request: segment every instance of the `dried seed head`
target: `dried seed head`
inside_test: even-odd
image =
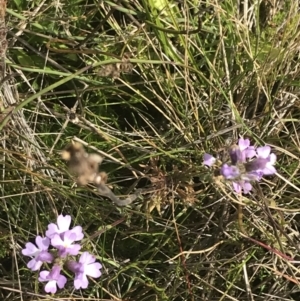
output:
[[[69,144],[61,154],[62,158],[68,162],[68,167],[70,171],[73,175],[77,176],[77,183],[80,185],[86,185],[89,183],[94,183],[99,171],[99,165],[103,159],[100,155],[94,153],[90,154],[86,153],[82,145],[82,144],[76,142]]]

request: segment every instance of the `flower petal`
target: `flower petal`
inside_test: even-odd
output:
[[[57,219],[57,224],[60,231],[60,233],[67,231],[68,231],[71,223],[71,217],[70,215],[62,216],[64,215],[59,215]]]
[[[38,260],[44,262],[50,263],[52,262],[54,258],[52,254],[46,251],[42,251],[36,258],[36,260]]]
[[[94,263],[96,260],[96,258],[88,252],[83,252],[81,256],[80,257],[79,262],[83,264],[87,264]]]
[[[71,244],[72,243],[76,241],[76,234],[75,232],[74,234],[72,230],[68,230],[70,231],[67,231],[64,233],[62,237],[64,242],[67,243]]]
[[[65,276],[61,275],[60,275],[57,280],[57,285],[60,289],[64,288],[65,285],[67,281],[67,278]]]
[[[53,246],[57,248],[62,247],[60,246],[64,246],[64,242],[60,236],[61,235],[55,234],[51,240],[52,247]]]
[[[251,158],[255,157],[257,153],[255,148],[254,146],[250,146],[245,150],[246,158],[252,159]]]
[[[247,149],[250,145],[250,141],[251,140],[247,139],[240,138],[238,141],[238,145],[241,151],[243,151]]]
[[[46,236],[51,239],[56,234],[60,234],[59,231],[59,230],[56,224],[52,223],[48,225],[48,230],[46,232]]]
[[[240,194],[242,192],[242,188],[240,184],[237,182],[232,182],[233,187],[236,193]]]
[[[276,163],[277,157],[274,153],[271,153],[269,159],[270,157],[270,163],[273,165]]]
[[[91,276],[89,277],[97,278],[101,276],[101,271],[99,270],[103,267],[102,266],[100,263],[96,262],[92,264],[90,264],[88,265],[85,270],[86,275]]]
[[[269,146],[264,146],[262,147],[258,147],[257,150],[258,157],[266,158],[270,155],[271,149],[271,147]]]
[[[244,194],[248,194],[252,189],[253,188],[251,184],[252,183],[246,182],[242,185],[242,186]]]
[[[272,175],[276,173],[277,171],[275,167],[270,164],[268,164],[267,163],[266,168],[264,168],[262,172],[263,172],[264,175]]]
[[[27,267],[33,271],[35,271],[39,270],[43,263],[42,261],[38,261],[34,258],[28,262]]]
[[[81,250],[81,245],[77,244],[75,244],[70,246],[64,250],[63,249],[60,256],[64,257],[69,254],[69,255],[73,255],[74,256],[78,255],[80,248]]]
[[[233,179],[237,178],[240,174],[240,172],[237,166],[232,166],[227,164],[223,164],[220,170],[220,174],[226,179]]]
[[[203,156],[203,164],[210,167],[216,162],[216,158],[209,154],[205,153]]]
[[[23,250],[21,251],[23,255],[28,256],[35,256],[36,252],[40,250],[33,244],[34,243],[29,242],[27,244],[26,242],[25,249],[21,249]]]
[[[50,272],[45,270],[44,270],[40,272],[38,280],[41,282],[49,281],[48,280],[48,276]]]
[[[82,232],[82,228],[81,226],[77,226],[75,227],[71,230],[70,231],[76,235],[76,238],[73,240],[77,241],[82,240],[84,236],[84,234]]]
[[[44,250],[47,251],[49,247],[50,243],[50,239],[47,237],[42,238],[41,236],[37,236],[35,241],[36,243],[36,244],[40,250]]]
[[[54,280],[50,280],[45,286],[45,292],[55,294],[57,290],[57,288],[56,281]]]
[[[83,288],[84,289],[88,287],[88,283],[89,283],[87,278],[85,274],[80,274],[76,276],[74,282],[74,287],[77,289]]]

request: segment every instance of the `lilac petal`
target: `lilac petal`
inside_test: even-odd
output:
[[[70,242],[75,242],[76,240],[76,238],[77,236],[75,232],[74,234],[72,230],[68,230],[70,231],[66,231],[63,235],[63,239],[66,243],[66,241],[72,243]]]
[[[33,271],[35,271],[39,270],[43,263],[42,261],[38,261],[34,258],[32,259],[28,262],[27,267]]]
[[[94,278],[97,278],[101,276],[101,271],[99,270],[103,267],[102,266],[100,263],[96,262],[95,263],[89,264],[86,268],[85,270],[86,274],[87,275]]]
[[[262,170],[262,173],[265,175],[272,175],[276,173],[277,172],[275,167],[270,164],[270,163],[271,162],[267,163],[266,167]]]
[[[63,246],[64,246],[64,242],[60,236],[61,235],[55,234],[51,240],[52,247],[53,246],[57,248]]]
[[[272,165],[276,163],[277,157],[275,154],[271,153],[269,157],[271,159],[269,161]]]
[[[247,182],[246,182],[242,185],[243,191],[246,195],[247,194],[251,191],[253,187],[252,187],[251,183]]]
[[[71,217],[70,215],[62,216],[64,215],[59,215],[57,219],[57,224],[61,232],[61,233],[69,230],[69,229],[71,222]]]
[[[56,293],[57,289],[56,281],[54,280],[50,280],[45,286],[45,292],[49,293],[54,294]]]
[[[40,250],[44,250],[47,251],[49,247],[50,243],[50,239],[47,237],[42,238],[41,236],[37,236],[35,242],[36,240],[36,244]]]
[[[45,270],[40,272],[38,280],[42,282],[48,281],[48,280],[47,278],[50,273],[50,272]]]
[[[241,194],[242,190],[242,188],[239,183],[235,182],[232,183],[234,189],[236,193]]]
[[[61,270],[61,267],[57,265],[54,265],[50,273],[49,274],[48,278],[49,278],[56,281],[58,286],[61,288],[63,288],[67,281],[66,277],[60,274]]]
[[[78,255],[79,252],[81,248],[81,246],[82,245],[76,244],[74,245],[73,245],[71,249],[68,250],[69,254],[74,256]]]
[[[205,153],[203,157],[203,161],[204,165],[211,167],[216,161],[216,158],[209,154]]]
[[[245,150],[246,158],[249,158],[250,159],[256,156],[257,155],[256,150],[254,146],[251,146],[249,147]]]
[[[53,260],[53,256],[47,251],[49,246],[50,242],[48,238],[42,238],[41,236],[37,236],[36,239],[36,244],[37,244],[39,248],[37,248],[34,244],[30,243],[26,243],[26,248],[22,250],[22,254],[26,256],[30,256],[34,257],[28,262],[27,267],[33,271],[39,270],[43,262],[46,262],[51,263]]]
[[[87,264],[94,263],[96,260],[96,258],[88,252],[83,252],[79,260],[79,262],[83,264]]]
[[[244,194],[248,194],[252,189],[253,188],[250,182],[242,181],[238,181],[240,182],[233,182],[233,187],[235,191],[239,194],[241,194],[243,192]]]
[[[82,228],[81,226],[77,226],[75,227],[71,230],[70,231],[74,234],[76,235],[75,241],[78,241],[83,239],[84,235],[82,232]]]
[[[61,269],[62,268],[58,265],[54,265],[52,269],[49,274],[48,278],[51,279],[57,280],[60,275]]]
[[[51,263],[54,259],[53,255],[50,253],[46,251],[42,251],[36,258],[38,260],[43,261],[41,262],[46,262]]]
[[[256,149],[254,146],[250,146],[250,141],[251,140],[247,139],[240,138],[238,142],[239,148],[241,152],[242,156],[240,162],[246,162],[247,157],[248,158],[252,158],[257,155],[256,153]]]
[[[57,225],[53,223],[52,223],[48,225],[48,229],[46,232],[46,236],[50,238],[51,239],[56,234],[61,234],[69,230],[69,229],[71,222],[71,217],[70,215],[62,216],[64,215],[59,215],[57,219]]]
[[[23,255],[28,256],[35,256],[36,252],[40,250],[33,244],[34,243],[29,242],[27,244],[26,242],[25,249],[21,249],[23,250],[21,251]]]
[[[247,149],[250,145],[250,141],[251,140],[247,139],[240,138],[238,141],[238,145],[241,151],[243,151]]]
[[[102,267],[102,265],[100,263],[96,262],[95,263],[96,259],[94,256],[87,252],[83,252],[79,260],[79,264],[80,262],[83,266],[84,264],[84,273],[92,277],[97,278],[101,276],[101,272],[99,271]]]
[[[79,251],[80,251],[81,247],[79,244],[75,244],[68,247],[62,248],[59,249],[59,255],[62,257],[66,257],[67,255],[71,255],[75,256],[78,255]]]
[[[270,154],[269,156],[265,158],[263,157],[259,157],[250,162],[246,163],[245,167],[248,172],[253,172],[260,173],[263,175],[271,175],[277,172],[273,164],[275,164],[276,160],[276,155],[274,154]]]
[[[254,149],[254,155],[252,151],[251,152],[250,150],[248,154],[248,150],[249,149],[241,151],[237,146],[232,146],[229,152],[229,153],[231,161],[232,164],[235,165],[238,163],[245,163],[247,158],[248,158],[251,156],[257,155]]]
[[[66,247],[70,245],[74,242],[76,238],[76,234],[72,233],[72,231],[67,231],[61,236],[57,234],[56,233],[52,239],[51,238],[51,243],[53,246],[57,248],[62,247]]]
[[[59,250],[59,256],[64,257],[69,254],[74,256],[78,254],[81,247],[79,244],[73,244],[76,238],[76,234],[72,233],[72,231],[68,231],[64,233],[62,237],[60,235],[56,234],[51,240],[51,244]]]
[[[76,289],[80,289],[81,288],[86,289],[88,286],[88,280],[85,274],[80,274],[76,276],[74,282],[74,286]]]
[[[239,171],[238,167],[229,165],[227,164],[223,164],[220,170],[221,175],[223,175],[225,179],[232,179],[236,178],[240,175],[240,171]]]
[[[67,281],[67,278],[65,276],[61,275],[60,275],[57,280],[57,285],[60,289],[64,288],[65,285]]]
[[[57,265],[54,265],[51,271],[41,271],[39,277],[39,281],[44,282],[48,281],[48,282],[45,286],[45,290],[47,293],[51,293],[54,294],[57,290],[57,285],[59,288],[63,288],[65,285],[67,281],[66,277],[60,274],[61,270],[61,267]]]
[[[262,147],[258,147],[257,150],[258,157],[266,158],[270,155],[271,149],[271,147],[269,146],[264,146]]]
[[[48,225],[48,230],[46,232],[46,236],[51,239],[55,234],[59,234],[59,230],[56,224],[52,223]]]
[[[87,252],[83,252],[80,258],[78,263],[74,261],[72,261],[68,262],[68,268],[75,273],[75,276],[74,285],[76,289],[83,288],[87,288],[88,284],[88,282],[87,275],[91,277],[97,278],[101,276],[101,271],[99,270],[103,267],[100,263],[96,262],[95,263],[96,259],[94,256]]]

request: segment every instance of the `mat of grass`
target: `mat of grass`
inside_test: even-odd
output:
[[[2,155],[1,192],[0,296],[1,300],[233,300],[299,300],[299,176],[299,77],[300,21],[299,2],[295,0],[259,1],[188,1],[156,0],[82,1],[78,0],[36,1],[14,0],[7,3],[0,1],[0,38],[2,42],[0,58],[5,58],[6,72],[1,75],[1,115],[0,119]],[[92,280],[86,290],[74,290],[71,275],[66,286],[51,297],[45,294],[43,284],[38,281],[38,273],[26,269],[28,259],[21,254],[21,249],[38,234],[43,235],[49,223],[54,222],[60,213],[71,215],[74,225],[82,225],[85,236],[82,248],[94,254],[103,267],[101,278]],[[221,153],[225,146],[236,144],[238,137],[247,137],[257,145],[270,145],[276,154],[278,175],[266,178],[248,195],[241,197],[234,193],[230,186],[209,181],[209,170],[202,165],[203,153]],[[139,188],[143,191],[141,198],[126,208],[118,208],[109,200],[99,196],[93,186],[77,187],[59,153],[72,140],[83,143],[88,152],[96,152],[104,157],[101,170],[107,172],[109,187],[122,198]],[[238,203],[243,214],[242,224],[237,221]],[[5,10],[7,33],[3,30]]]

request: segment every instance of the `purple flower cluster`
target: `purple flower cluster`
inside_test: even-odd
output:
[[[252,182],[259,181],[265,175],[271,175],[277,173],[274,165],[276,161],[276,155],[271,152],[271,146],[255,147],[250,145],[250,140],[246,139],[240,138],[237,144],[230,148],[229,153],[231,162],[222,164],[219,171],[225,180],[231,181],[234,189],[238,193],[249,193],[252,189]],[[216,163],[217,159],[209,154],[204,154],[203,160],[205,165],[210,167]]]
[[[57,219],[57,224],[52,223],[48,225],[48,229],[46,232],[46,237],[37,236],[35,240],[36,245],[30,242],[26,243],[26,247],[22,250],[22,254],[33,258],[28,262],[27,267],[33,271],[39,270],[44,263],[55,263],[50,271],[45,270],[41,271],[38,278],[40,282],[48,282],[45,286],[45,292],[54,294],[57,290],[57,285],[61,290],[65,285],[68,279],[63,275],[61,273],[64,267],[65,267],[75,274],[74,283],[75,289],[86,288],[88,287],[88,281],[87,276],[97,278],[101,276],[101,264],[96,261],[95,257],[87,252],[83,252],[80,257],[78,262],[74,261],[74,256],[78,255],[81,248],[81,245],[74,243],[83,239],[82,227],[77,226],[70,230],[71,216],[67,215],[65,216],[59,215]],[[54,249],[49,250],[50,244]]]

